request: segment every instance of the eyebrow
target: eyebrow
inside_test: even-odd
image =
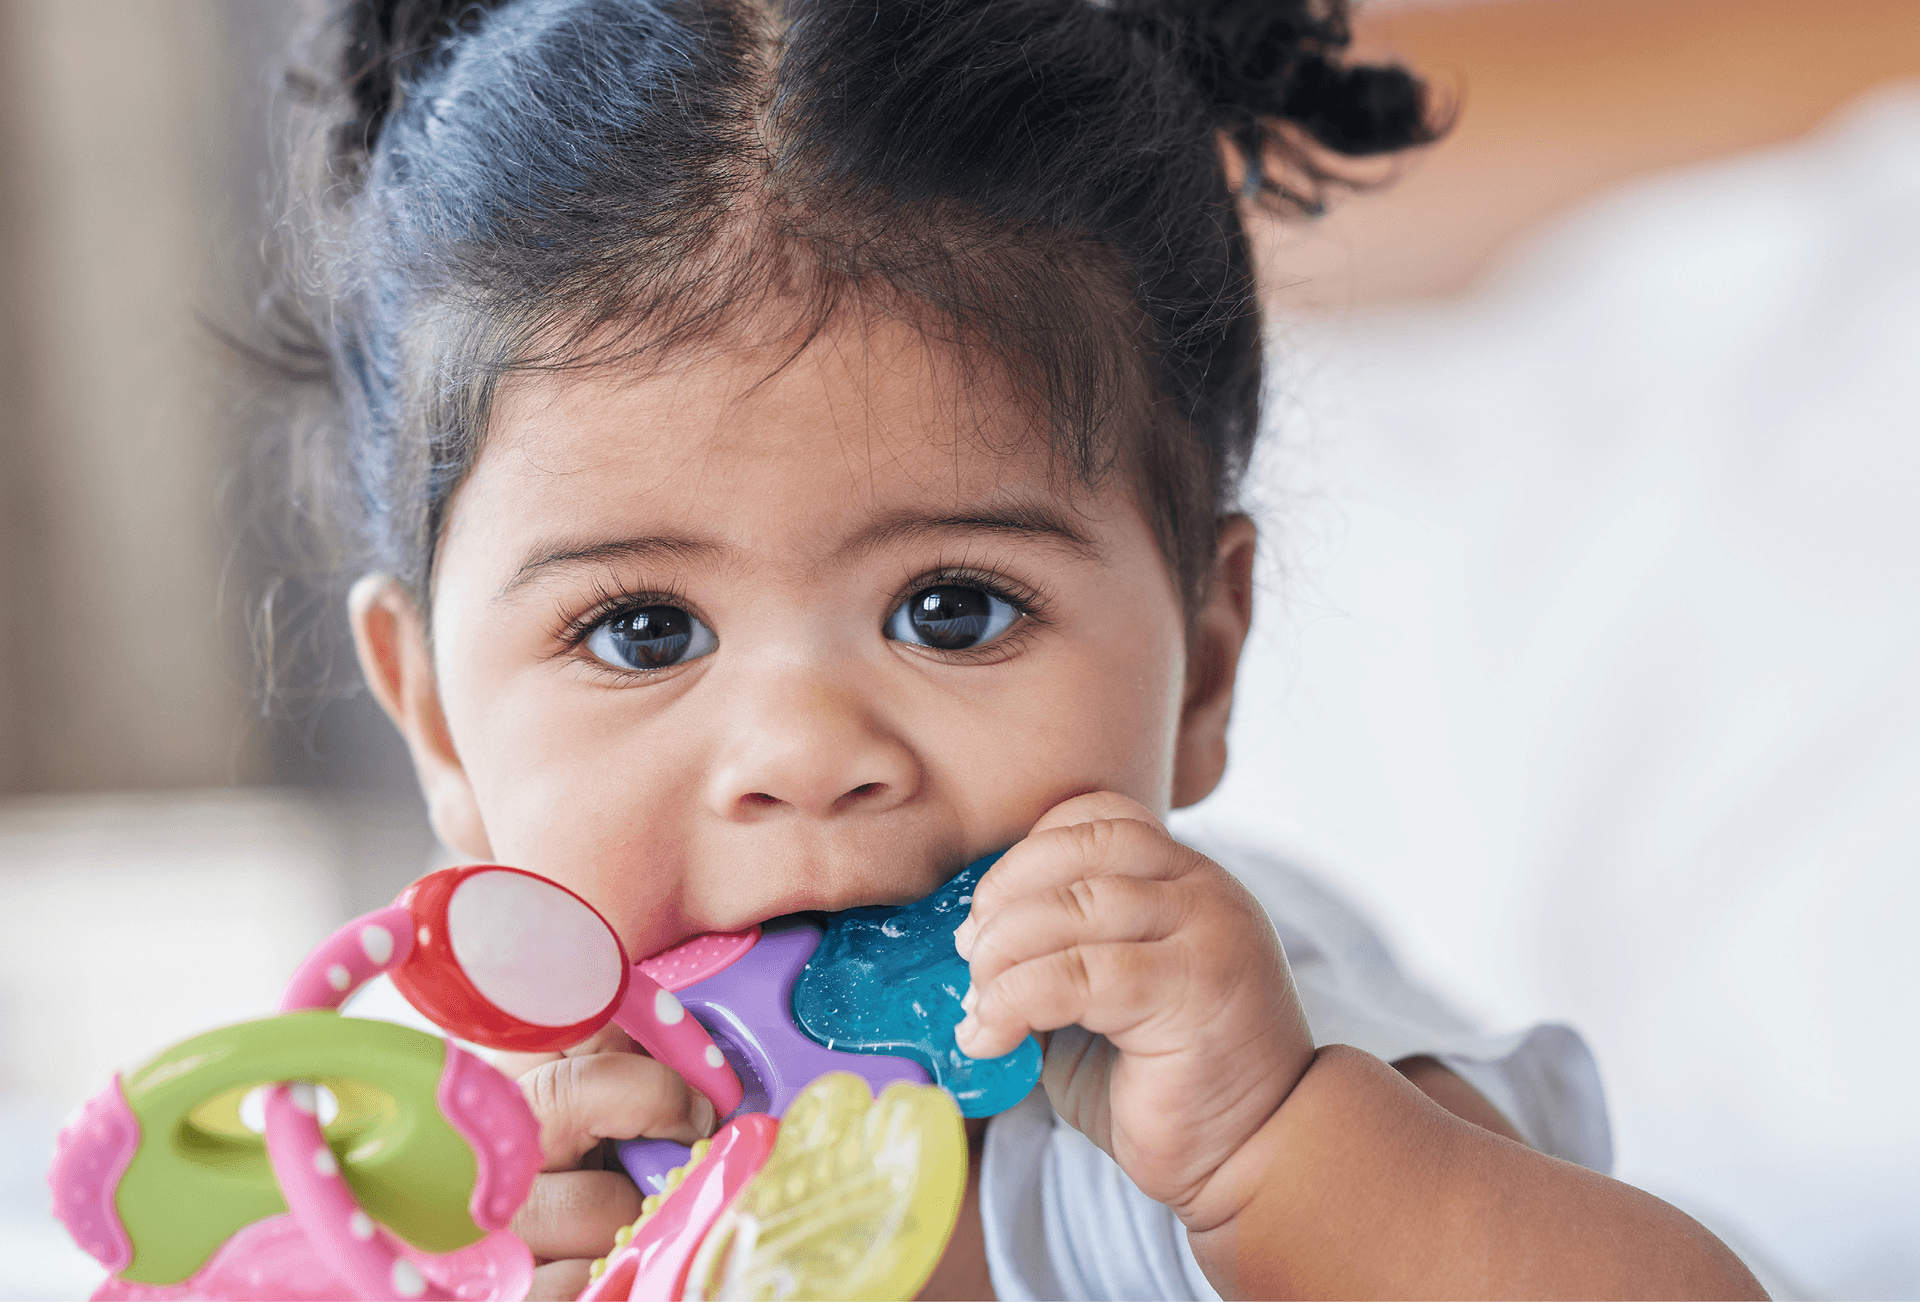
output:
[[[976,514],[945,516],[904,514],[887,517],[861,530],[839,550],[868,550],[927,538],[985,533],[1009,535],[1059,546],[1085,559],[1100,560],[1100,552],[1091,539],[1061,516],[1042,507],[1016,507]],[[653,535],[600,542],[555,544],[528,558],[496,594],[494,600],[501,600],[549,572],[622,561],[714,561],[725,549],[713,541],[674,535]]]
[[[1092,540],[1057,512],[1039,506],[1024,506],[966,515],[936,516],[905,514],[887,517],[861,530],[841,550],[870,549],[936,537],[986,533],[1007,535],[1059,546],[1084,559],[1099,561],[1101,553]]]
[[[550,571],[606,564],[614,561],[713,560],[724,550],[715,542],[682,536],[656,535],[591,543],[554,545],[532,556],[521,565],[494,597],[500,601]]]

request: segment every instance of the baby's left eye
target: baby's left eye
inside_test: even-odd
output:
[[[964,650],[1001,637],[1020,617],[1022,612],[1010,602],[980,587],[956,584],[941,584],[917,591],[890,616],[886,626],[887,635],[895,640],[942,650]]]

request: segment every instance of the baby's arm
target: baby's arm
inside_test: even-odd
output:
[[[557,1055],[498,1055],[498,1067],[517,1080],[540,1125],[545,1165],[512,1227],[528,1243],[537,1263],[530,1299],[573,1299],[587,1286],[590,1261],[611,1251],[616,1231],[640,1216],[641,1191],[614,1162],[604,1170],[605,1140],[647,1136],[691,1144],[715,1129],[714,1107],[670,1068],[639,1053],[624,1032],[611,1025],[581,1045]]]
[[[1042,1078],[1057,1111],[1112,1156],[1138,1186],[1179,1214],[1207,1277],[1227,1296],[1760,1296],[1757,1285],[1732,1254],[1687,1217],[1642,1192],[1528,1149],[1480,1095],[1432,1060],[1410,1060],[1400,1072],[1360,1051],[1337,1046],[1315,1051],[1271,926],[1255,901],[1221,868],[1173,840],[1142,806],[1108,792],[1063,803],[984,877],[955,943],[972,964],[974,986],[959,1045],[975,1057],[1008,1052],[1025,1033],[1071,1028],[1050,1037]]]
[[[1346,1046],[1326,1046],[1274,1117],[1217,1173],[1188,1228],[1196,1257],[1224,1295],[1248,1297],[1765,1297],[1756,1281],[1726,1247],[1686,1215],[1646,1193],[1468,1123],[1443,1108],[1378,1059]]]

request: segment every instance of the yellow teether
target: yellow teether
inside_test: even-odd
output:
[[[838,1072],[822,1076],[797,1097],[781,1121],[777,1141],[766,1164],[707,1235],[688,1271],[684,1299],[897,1299],[914,1297],[936,1266],[954,1227],[964,1192],[969,1157],[960,1113],[948,1092],[934,1086],[891,1084],[876,1101],[859,1076]]]

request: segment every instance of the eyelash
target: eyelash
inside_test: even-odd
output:
[[[914,594],[931,587],[946,585],[974,587],[1006,602],[1019,612],[1020,618],[1001,636],[981,646],[956,650],[915,647],[916,652],[933,655],[948,662],[978,663],[1002,660],[1018,649],[1034,633],[1050,624],[1047,613],[1050,603],[1045,592],[1012,581],[1003,575],[961,564],[951,565],[941,564],[930,570],[916,573],[898,588],[888,609],[892,611]]]
[[[617,614],[647,606],[660,605],[678,607],[699,617],[699,611],[684,594],[673,588],[636,590],[612,587],[603,582],[596,582],[594,600],[577,615],[560,614],[554,635],[561,647],[557,655],[565,655],[578,649],[600,624]],[[662,670],[629,670],[616,672],[630,674],[666,672]]]
[[[1012,605],[1022,616],[1004,635],[980,647],[941,651],[925,648],[918,649],[947,661],[978,662],[1004,658],[1034,632],[1049,625],[1046,594],[998,574],[962,564],[941,564],[930,570],[915,573],[900,586],[889,608],[889,613],[915,593],[939,585],[973,586]],[[699,618],[699,613],[685,595],[675,588],[627,589],[596,581],[593,601],[577,615],[559,614],[554,635],[560,646],[555,657],[576,653],[598,626],[617,614],[649,605],[665,605],[685,609]],[[623,670],[604,665],[592,657],[586,657],[597,671],[624,678],[662,674],[669,670]]]

